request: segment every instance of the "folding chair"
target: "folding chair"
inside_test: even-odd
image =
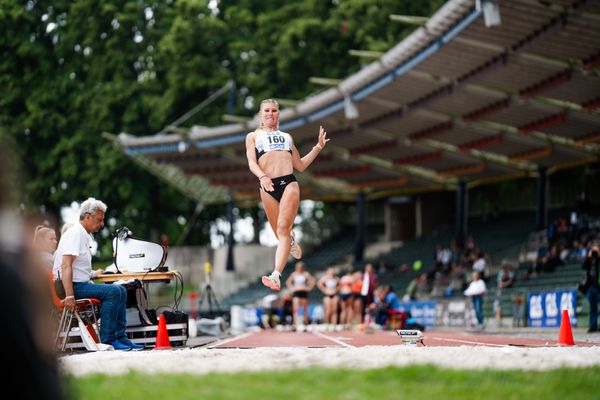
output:
[[[72,324],[75,317],[74,313],[68,310],[64,304],[64,299],[61,299],[56,292],[51,271],[49,271],[49,279],[52,298],[55,309],[61,316],[58,324],[55,342],[56,347],[63,351],[65,350],[68,340]],[[102,302],[95,298],[76,299],[76,307],[79,314],[87,319],[88,324],[91,324],[95,337],[99,339],[98,330],[98,323],[96,313],[96,307]]]

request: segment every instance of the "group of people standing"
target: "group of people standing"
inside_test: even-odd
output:
[[[363,323],[370,305],[379,300],[377,289],[379,282],[372,264],[366,264],[364,271],[355,271],[348,269],[341,277],[337,275],[334,268],[328,268],[323,275],[318,279],[308,272],[302,262],[297,262],[295,268],[286,281],[286,287],[291,293],[293,305],[293,325],[296,327],[308,324],[310,319],[308,308],[308,295],[315,287],[323,294],[323,322],[332,327],[337,325],[346,326]]]

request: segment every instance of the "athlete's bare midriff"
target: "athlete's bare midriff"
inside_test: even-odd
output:
[[[293,170],[292,155],[287,151],[271,151],[266,153],[258,159],[258,164],[261,169],[268,177],[273,178],[292,174]]]

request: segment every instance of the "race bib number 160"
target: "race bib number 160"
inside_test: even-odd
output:
[[[265,135],[263,138],[263,147],[265,151],[284,150],[289,150],[289,146],[284,135]]]

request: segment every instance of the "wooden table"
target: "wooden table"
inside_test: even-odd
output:
[[[171,282],[177,273],[176,271],[167,271],[165,272],[151,272],[143,273],[139,272],[133,273],[124,273],[106,274],[98,275],[95,279],[101,282],[106,283],[110,283],[122,280],[138,279],[145,283],[152,282]]]

